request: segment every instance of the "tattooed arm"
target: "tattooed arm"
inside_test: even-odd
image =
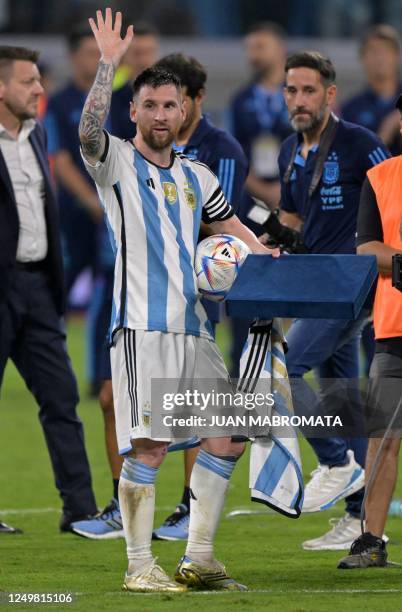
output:
[[[79,128],[79,133],[82,150],[85,156],[90,162],[94,162],[100,159],[104,151],[105,143],[105,136],[103,132],[103,126],[106,120],[110,107],[113,80],[115,69],[113,64],[107,64],[101,60],[94,83],[90,91],[82,112]]]
[[[96,39],[101,55],[97,74],[83,109],[79,127],[79,136],[84,156],[91,162],[96,162],[101,158],[105,147],[105,136],[103,132],[103,126],[106,120],[110,107],[113,79],[115,70],[121,58],[127,50],[133,37],[133,27],[129,26],[124,40],[120,37],[122,16],[120,12],[116,12],[115,23],[113,28],[113,18],[111,9],[107,7],[104,20],[101,11],[97,11],[97,25],[93,19],[89,20],[90,25]]]

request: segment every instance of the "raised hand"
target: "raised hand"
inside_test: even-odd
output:
[[[103,129],[110,107],[112,92],[112,87],[115,70],[121,58],[127,50],[133,38],[133,25],[128,26],[125,38],[121,39],[121,28],[122,16],[120,12],[116,13],[115,22],[113,28],[113,17],[111,9],[107,7],[104,20],[101,10],[97,10],[97,25],[91,17],[89,22],[101,53],[98,71],[93,85],[89,93],[82,112],[79,128],[79,135],[84,155],[91,162],[99,160],[103,153],[105,145],[105,138]]]
[[[111,8],[106,8],[105,17],[103,19],[102,10],[96,11],[97,24],[93,18],[89,18],[89,23],[98,45],[101,55],[101,61],[108,63],[112,63],[115,67],[119,64],[120,60],[127,50],[133,38],[133,27],[131,24],[128,28],[124,38],[121,37],[122,13],[118,11],[115,16],[115,21],[113,27],[113,16]]]

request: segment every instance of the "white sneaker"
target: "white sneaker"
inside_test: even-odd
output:
[[[329,468],[330,467],[320,464],[317,469],[312,472],[312,477],[305,487],[303,508],[301,512],[316,512],[328,509],[341,499],[346,497],[359,490],[364,486],[364,469],[354,460],[354,454],[352,450],[347,450],[349,461],[345,466]]]
[[[345,516],[340,519],[333,518],[329,520],[330,525],[333,525],[332,529],[319,538],[308,540],[302,543],[302,548],[305,550],[312,550],[316,551],[321,550],[346,550],[350,548],[355,539],[361,536],[361,527],[360,520],[347,513]],[[383,540],[388,543],[388,538],[384,533]]]

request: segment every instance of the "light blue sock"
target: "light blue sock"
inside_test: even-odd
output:
[[[142,463],[135,459],[131,457],[126,457],[124,460],[121,473],[121,477],[122,477],[131,482],[139,484],[154,484],[158,470],[158,468],[154,468],[146,464]]]
[[[119,494],[120,508],[127,548],[127,556],[129,561],[128,574],[138,573],[152,561],[151,545],[155,504],[155,488],[154,484],[158,469],[147,465],[133,458],[129,457],[124,459],[119,484]]]
[[[201,449],[198,454],[196,461],[196,463],[205,468],[228,480],[229,480],[236,464],[236,457],[224,457],[226,458],[219,457],[208,452],[203,449]]]
[[[230,457],[220,458],[202,449],[199,453],[191,475],[190,486],[191,490],[189,536],[186,551],[186,555],[195,561],[206,564],[213,562],[213,544],[223,507],[230,477],[236,464],[236,457]]]

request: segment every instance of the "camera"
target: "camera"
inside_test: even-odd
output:
[[[303,241],[300,232],[283,225],[278,219],[279,209],[272,211],[268,210],[266,206],[260,201],[253,198],[255,203],[246,216],[254,222],[261,225],[269,235],[270,239],[267,246],[274,247],[279,247],[281,251],[293,254],[305,254],[309,252]]]
[[[398,253],[392,257],[392,286],[398,290],[402,292],[402,253]]]

